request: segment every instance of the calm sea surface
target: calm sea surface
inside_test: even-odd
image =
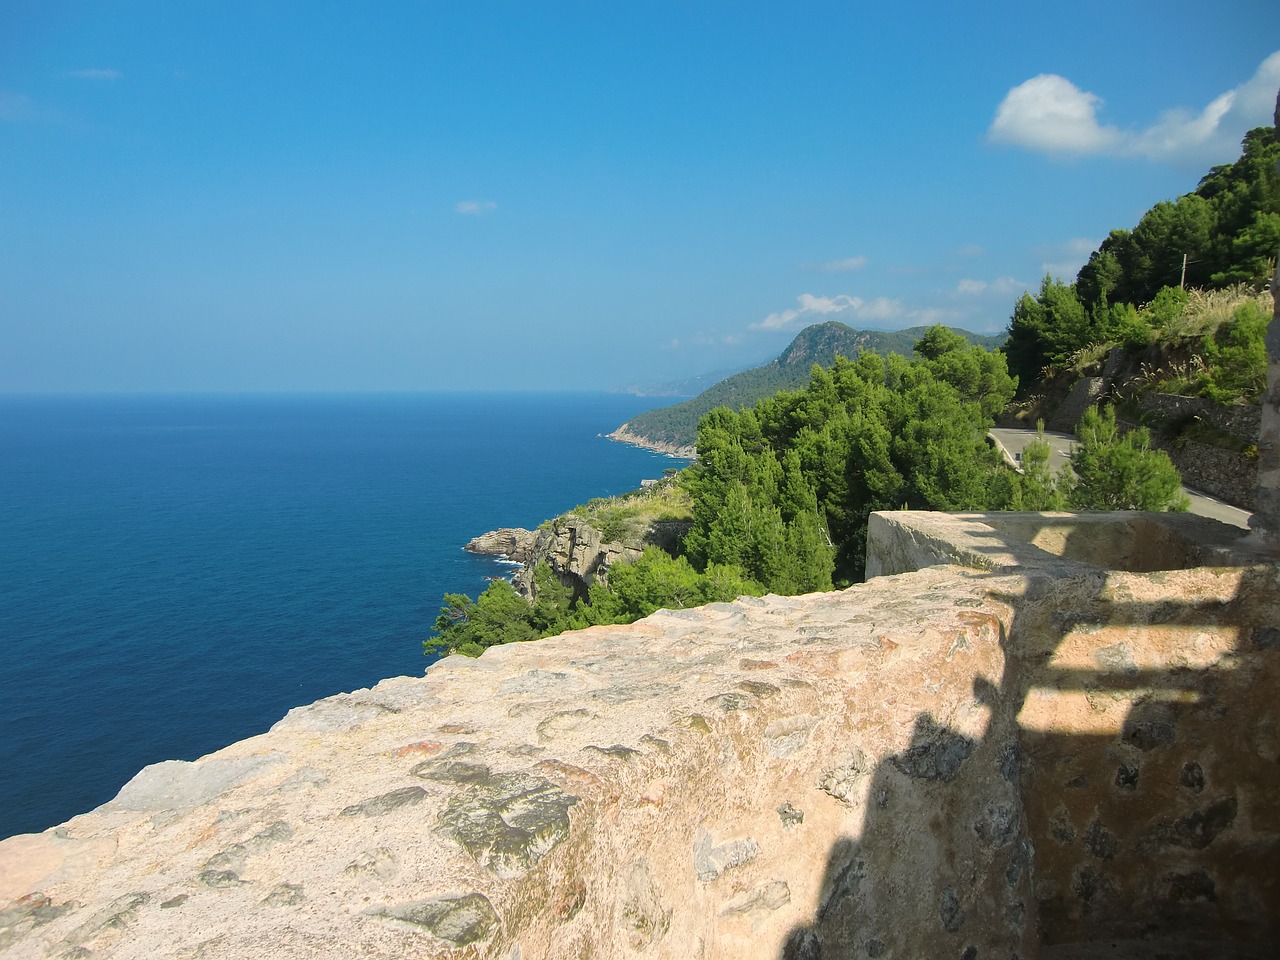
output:
[[[598,437],[642,410],[671,401],[604,394],[426,394],[377,396],[0,398],[0,837],[44,829],[110,799],[141,766],[166,759],[191,759],[266,729],[294,706],[426,668],[421,648],[445,591],[478,594],[488,577],[509,569],[460,549],[470,537],[499,526],[531,526],[582,501],[633,489],[674,461]]]

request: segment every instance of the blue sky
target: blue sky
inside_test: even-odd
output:
[[[928,1],[891,10],[858,3],[565,3],[79,2],[7,0],[0,9],[0,391],[611,389],[761,361],[777,354],[804,324],[829,319],[882,330],[940,321],[986,333],[1004,329],[1017,295],[1049,271],[1069,278],[1110,228],[1131,226],[1152,203],[1190,191],[1210,165],[1235,159],[1243,132],[1269,121],[1280,81],[1280,6],[1270,0],[954,4]]]

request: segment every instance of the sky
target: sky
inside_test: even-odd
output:
[[[525,390],[619,389],[752,365],[776,356],[805,324],[827,320],[883,330],[940,322],[990,334],[1005,329],[1017,297],[1049,273],[1069,280],[1111,228],[1131,228],[1153,203],[1192,191],[1211,165],[1235,160],[1245,131],[1270,122],[1280,81],[1280,5],[1271,0],[1082,0],[1073,4],[778,2],[427,2],[7,0],[0,6],[0,393]]]

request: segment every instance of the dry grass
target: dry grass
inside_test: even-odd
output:
[[[586,520],[599,531],[604,539],[609,541],[640,539],[651,524],[658,521],[687,520],[692,518],[692,498],[676,476],[665,478],[652,487],[609,498],[596,498],[574,508],[568,513]]]
[[[1165,330],[1160,333],[1161,340],[1174,340],[1203,337],[1215,333],[1243,303],[1254,301],[1266,316],[1273,312],[1274,302],[1270,290],[1255,291],[1242,283],[1218,290],[1188,290],[1188,301],[1180,316]]]

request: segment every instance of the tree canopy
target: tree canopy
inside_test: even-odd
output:
[[[1273,275],[1280,242],[1280,146],[1273,127],[1251,130],[1243,140],[1241,157],[1233,163],[1212,168],[1193,193],[1154,204],[1132,229],[1113,229],[1071,282],[1046,275],[1037,294],[1026,293],[1016,302],[1005,347],[1011,371],[1019,378],[1024,396],[1032,391],[1046,366],[1066,364],[1083,349],[1109,342],[1140,348],[1160,336],[1176,318],[1183,289],[1215,290],[1239,284],[1261,290]],[[1237,358],[1257,352],[1262,341],[1246,323],[1239,332],[1251,338],[1247,343],[1238,338],[1230,346]],[[1205,342],[1209,362],[1224,367],[1230,359]],[[1234,389],[1233,398],[1252,399],[1247,389]],[[1205,393],[1215,399],[1227,399],[1221,391]]]

